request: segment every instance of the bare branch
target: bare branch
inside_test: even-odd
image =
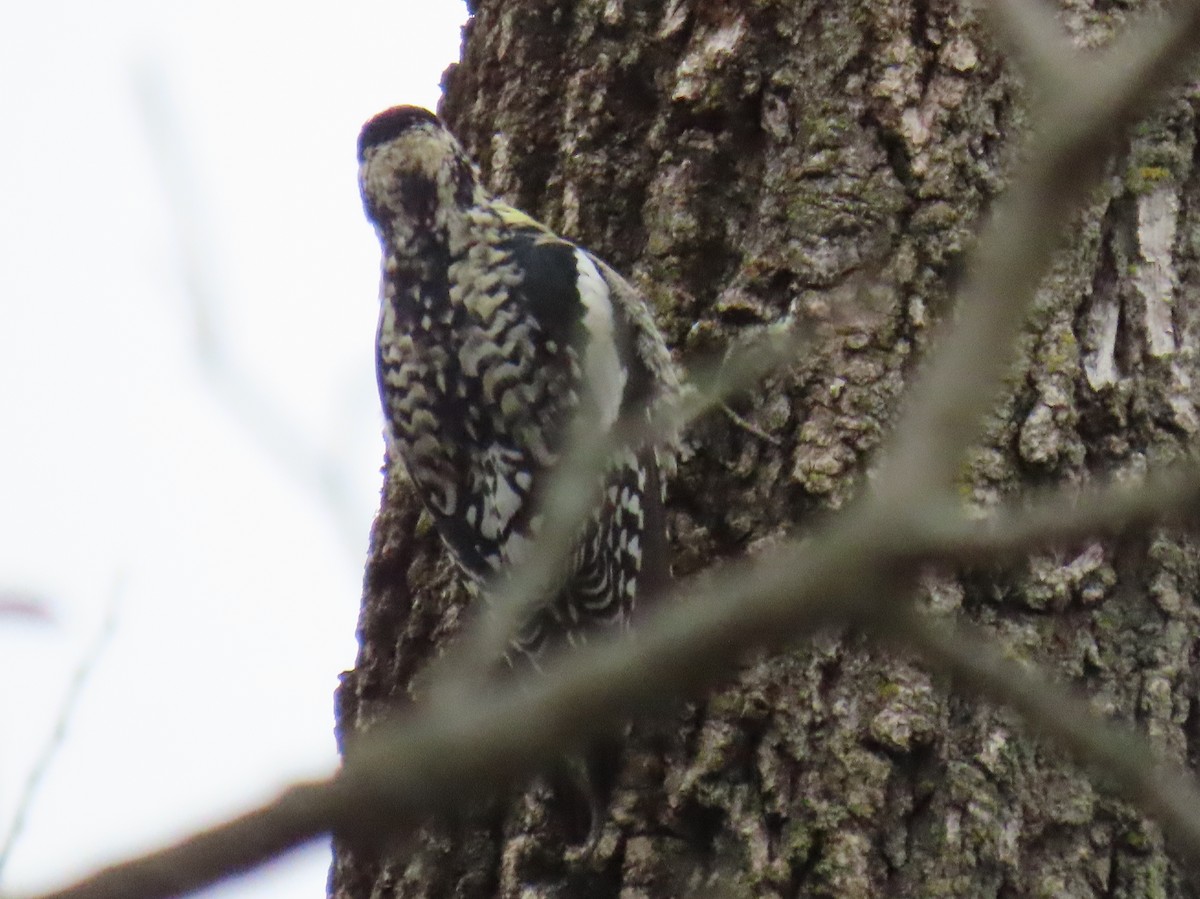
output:
[[[500,693],[460,693],[454,703],[426,704],[412,715],[381,726],[348,749],[344,771],[335,779],[294,788],[269,805],[168,848],[112,868],[41,899],[158,899],[194,890],[333,829],[343,836],[376,840],[405,827],[435,809],[452,807],[467,797],[489,794],[627,717],[706,683],[733,665],[745,646],[767,643],[778,645],[802,622],[814,627],[829,617],[826,603],[782,602],[771,615],[741,615],[736,605],[750,584],[769,589],[775,599],[787,599],[788,583],[796,574],[806,575],[806,595],[833,594],[837,580],[852,585],[851,571],[825,572],[799,561],[800,571],[786,563],[761,570],[744,563],[715,578],[703,597],[685,603],[668,603],[642,639],[598,643],[584,648],[543,676],[526,677]],[[743,591],[724,602],[713,601],[730,582],[741,583]],[[730,641],[731,617],[738,633]]]
[[[1146,740],[1126,728],[1112,724],[1091,710],[1087,702],[1055,683],[1044,670],[1008,659],[994,640],[965,627],[952,627],[909,608],[888,620],[888,633],[878,632],[881,637],[901,640],[919,653],[924,662],[952,678],[955,685],[1016,710],[1032,730],[1054,740],[1078,762],[1100,771],[1123,795],[1155,819],[1184,846],[1195,865],[1200,858],[1200,795],[1194,778],[1156,761],[1156,754]]]
[[[1001,559],[1055,544],[1061,544],[1102,535],[1113,535],[1156,524],[1182,524],[1200,521],[1200,464],[1194,463],[1154,473],[1136,482],[1119,482],[1085,488],[1061,488],[999,508],[982,519],[965,514],[958,506],[929,504],[912,534],[914,552],[932,563],[966,564]],[[918,539],[926,544],[921,550],[915,547]]]
[[[957,638],[940,638],[910,623],[911,610],[902,592],[937,544],[942,561],[950,555],[953,542],[898,531],[889,522],[849,513],[812,541],[787,543],[756,561],[744,561],[683,585],[673,599],[666,599],[633,639],[599,643],[579,649],[541,675],[522,679],[501,692],[460,692],[452,703],[426,704],[412,714],[380,727],[349,748],[343,773],[334,780],[294,788],[272,804],[175,846],[111,870],[42,899],[155,899],[197,888],[332,829],[347,837],[371,840],[414,824],[433,810],[450,808],[531,774],[541,764],[625,719],[702,688],[727,673],[752,649],[781,647],[820,628],[850,619],[888,635],[895,623],[900,637],[932,655],[935,664],[991,697],[1012,704],[1039,728],[1046,708],[1029,713],[1027,690],[1009,696],[1012,672],[972,647],[958,660],[951,651]],[[1130,759],[1151,758],[1150,746],[1127,729],[1080,717],[1046,732],[1068,742],[1076,757],[1095,766],[1146,805],[1193,858],[1200,858],[1200,830],[1187,808],[1200,808],[1200,792],[1180,774],[1133,772]],[[1059,536],[1040,509],[1008,531],[1025,542],[1038,527],[1043,535]],[[1152,512],[1132,499],[1136,492],[1121,487],[1130,497],[1123,514],[1091,519],[1108,527],[1139,520]],[[990,549],[982,536],[962,543],[977,558]],[[1107,494],[1099,490],[1079,507],[1101,511]],[[1013,550],[1015,540],[1008,538],[989,547],[997,554]],[[1159,793],[1168,787],[1179,800],[1167,806]],[[1199,513],[1200,506],[1170,508],[1169,512]],[[1041,674],[1028,673],[1028,683],[1041,683]],[[1171,482],[1167,478],[1155,492],[1166,493]]]
[[[346,817],[355,803],[348,802],[334,781],[295,785],[269,804],[237,818],[196,834],[176,844],[100,871],[71,886],[44,894],[40,899],[163,899],[186,894],[247,870],[318,835]]]
[[[1153,97],[1193,59],[1200,28],[1200,1],[1177,3],[1174,16],[1148,11],[1107,51],[1085,62],[1086,68],[1042,109],[1025,170],[1017,177],[982,234],[960,299],[958,319],[913,390],[910,408],[900,422],[889,455],[876,481],[882,499],[900,508],[915,508],[922,498],[951,486],[963,454],[980,432],[1001,377],[1015,357],[1017,337],[1035,293],[1070,222],[1099,178],[1111,147],[1130,123],[1144,114]]]
[[[1075,53],[1048,5],[1038,0],[997,0],[980,4],[989,15],[992,25],[999,35],[1013,50],[1026,70],[1033,89],[1049,96],[1069,85],[1076,77]]]

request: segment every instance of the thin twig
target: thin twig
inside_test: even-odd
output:
[[[81,656],[63,695],[51,730],[23,784],[6,836],[0,847],[0,881],[19,839],[23,833],[38,793],[64,742],[71,723],[75,718],[78,703],[109,643],[116,629],[120,600],[124,587],[124,577],[120,574],[114,578],[104,616],[90,643]]]
[[[898,640],[915,650],[932,669],[951,677],[956,687],[964,688],[1018,712],[1030,729],[1052,739],[1078,762],[1098,770],[1120,793],[1161,824],[1165,832],[1182,840],[1194,865],[1200,864],[1200,799],[1195,780],[1180,770],[1160,763],[1148,741],[1125,727],[1114,725],[1091,710],[1087,702],[1056,683],[1045,671],[1007,659],[995,640],[964,626],[954,627],[908,608],[887,620],[887,629],[878,631],[878,636]]]

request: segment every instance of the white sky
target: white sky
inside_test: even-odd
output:
[[[0,609],[15,592],[44,598],[49,622],[0,615],[0,845],[27,775],[55,723],[66,687],[116,595],[116,628],[91,675],[0,884],[5,892],[40,889],[245,808],[298,777],[323,774],[333,766],[332,697],[338,673],[352,664],[365,542],[377,499],[382,448],[372,366],[379,252],[356,191],[355,139],[364,119],[395,102],[436,105],[440,72],[457,56],[464,6],[457,0],[359,0],[353,4],[158,0],[48,0],[5,6],[0,14],[0,357]],[[210,893],[215,896],[324,897],[329,848],[320,845]],[[205,313],[221,365],[200,354],[194,288],[211,300]],[[300,476],[314,458],[331,470],[335,491]]]

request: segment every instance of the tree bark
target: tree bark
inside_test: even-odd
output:
[[[484,0],[473,7],[461,63],[447,73],[443,114],[498,193],[609,260],[644,291],[680,360],[699,360],[788,315],[838,318],[842,324],[798,361],[689,433],[693,452],[668,490],[677,576],[750,551],[786,531],[813,526],[863,488],[882,439],[903,410],[903,389],[935,342],[976,231],[1020,146],[1027,98],[970,5],[946,0],[850,0],[846,3],[684,0]],[[921,661],[846,634],[825,636],[784,655],[749,660],[738,677],[664,718],[634,725],[600,843],[590,856],[571,850],[546,788],[538,785],[382,848],[339,846],[330,882],[334,897],[435,896],[676,897],[715,887],[743,896],[1200,896],[1172,859],[1157,828],[1105,792],[1008,712],[962,697],[924,672]],[[1178,89],[1126,143],[1058,261],[1022,340],[1022,362],[960,479],[962,497],[983,508],[1035,486],[1141,471],[1185,454],[1197,431],[1197,237],[1200,233],[1200,182],[1194,162],[1198,88]],[[1078,686],[1106,713],[1137,725],[1167,759],[1195,766],[1199,734],[1196,673],[1200,569],[1192,540],[1154,532],[1132,540],[1098,540],[994,570],[929,574],[922,599],[935,613],[964,615],[990,629],[1007,650]],[[468,601],[401,470],[391,470],[371,538],[356,668],[344,676],[337,708],[340,735],[366,730],[387,711],[421,699],[413,677],[454,638]],[[1102,45],[1119,29],[1130,5],[1069,0],[1059,17],[1078,45]],[[884,313],[845,320],[838,313],[865,289]]]

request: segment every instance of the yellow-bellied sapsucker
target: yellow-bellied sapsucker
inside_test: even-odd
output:
[[[383,252],[381,310],[377,338],[377,371],[391,459],[401,459],[451,553],[470,584],[477,587],[521,561],[537,531],[539,494],[578,422],[603,434],[624,416],[646,414],[680,389],[669,353],[644,301],[622,277],[596,257],[488,193],[461,146],[435,115],[424,109],[401,105],[367,121],[359,137],[360,184],[366,212],[378,232]],[[667,565],[661,489],[664,468],[674,463],[666,445],[619,451],[606,471],[601,503],[590,516],[576,544],[565,585],[539,607],[514,640],[513,649],[532,656],[563,639],[573,641],[601,622],[627,622],[637,595],[662,580]]]

